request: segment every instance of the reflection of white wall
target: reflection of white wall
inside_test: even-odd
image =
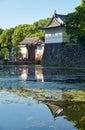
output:
[[[27,81],[28,74],[28,70],[27,69],[23,69],[21,75],[19,76],[21,80],[25,81],[26,79]]]
[[[37,80],[44,82],[44,77],[42,71],[42,69],[40,68],[37,69],[36,67],[35,72],[35,76]]]

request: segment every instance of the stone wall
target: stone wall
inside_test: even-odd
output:
[[[45,44],[45,47],[42,61],[42,65],[51,65],[62,66],[77,67],[85,67],[85,47],[81,46],[82,47],[78,46],[68,46],[61,44],[51,43],[53,44]]]

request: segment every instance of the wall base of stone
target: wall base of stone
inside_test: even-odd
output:
[[[76,67],[85,67],[85,47],[81,46],[68,46],[64,44],[59,44],[53,43],[51,44],[45,44],[44,52],[42,61],[42,65],[49,65],[53,66],[51,65],[57,66],[61,66]]]

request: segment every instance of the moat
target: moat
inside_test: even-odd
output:
[[[5,66],[1,65],[0,68],[0,130],[53,130],[84,130],[85,128],[85,70],[80,69],[59,69],[55,67],[45,67],[37,65],[38,66],[34,66],[20,65],[22,66],[11,65]]]

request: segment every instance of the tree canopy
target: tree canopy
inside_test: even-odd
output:
[[[20,25],[16,27],[15,26],[14,32],[12,36],[12,41],[13,45],[17,44],[25,38],[28,37],[36,37],[37,36],[43,39],[44,39],[44,31],[40,30],[39,29],[40,26],[45,26],[47,23],[48,25],[48,23],[50,20],[50,18],[46,18],[48,19],[42,19],[33,23],[34,24],[26,24]]]
[[[15,61],[16,61],[17,57],[23,56],[22,55],[20,49],[21,48],[17,45],[15,45],[12,47],[11,56],[13,56]]]
[[[6,58],[6,56],[8,56],[7,54],[5,57],[5,50],[4,52],[3,49],[6,50],[7,53],[8,54],[9,53],[10,56],[10,51],[13,45],[14,47],[15,45],[15,50],[18,50],[16,49],[16,45],[19,45],[17,44],[25,38],[28,37],[35,37],[37,36],[43,39],[44,39],[44,31],[40,30],[39,29],[40,26],[44,26],[49,23],[50,18],[46,18],[48,19],[42,19],[33,23],[34,24],[25,24],[19,25],[14,28],[10,28],[5,30],[1,29],[0,30],[0,55],[1,59],[2,57]],[[8,53],[7,51],[8,50],[9,51]],[[7,48],[7,50],[5,49]],[[15,52],[17,51],[13,51]]]
[[[85,0],[82,0],[82,1],[81,5],[75,8],[75,12],[72,13],[68,15],[68,18],[66,24],[67,33],[69,34],[71,40],[81,45],[85,45]]]
[[[0,52],[0,59],[8,60],[9,58],[9,52],[8,48],[2,48]]]
[[[3,31],[4,30],[0,28],[0,36],[2,33]]]
[[[42,39],[44,39],[44,35],[45,35],[43,30],[39,30],[40,25],[41,26],[44,26],[48,24],[50,20],[50,18],[46,18],[48,19],[42,19],[38,21],[34,22],[32,26],[30,26],[29,31],[29,33],[25,36],[28,37],[37,37],[37,36],[41,38]]]
[[[16,26],[14,30],[14,32],[12,36],[12,43],[13,45],[17,44],[25,38],[31,25],[27,24],[23,24],[23,25]]]
[[[14,28],[9,28],[11,29],[7,29],[2,32],[0,36],[0,46],[3,47],[8,47],[12,46],[12,36],[14,32]]]

